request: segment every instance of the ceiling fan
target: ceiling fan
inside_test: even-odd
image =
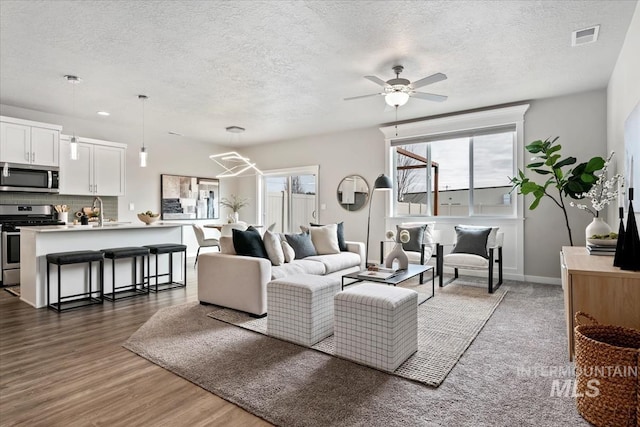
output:
[[[385,97],[385,102],[392,107],[398,107],[403,105],[408,101],[409,97],[413,97],[438,102],[442,102],[446,100],[447,96],[421,92],[417,92],[415,89],[447,79],[446,75],[442,73],[437,73],[419,80],[412,83],[407,79],[398,77],[404,69],[402,65],[397,65],[392,68],[396,75],[396,77],[385,82],[381,79],[375,76],[363,76],[367,79],[383,87],[383,92],[372,94],[346,98],[343,100],[351,100],[377,96],[381,95]]]

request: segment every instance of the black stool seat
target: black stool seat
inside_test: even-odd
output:
[[[180,244],[154,244],[150,245],[145,245],[145,247],[149,249],[152,254],[163,254],[183,251],[187,251],[187,246]]]
[[[54,253],[46,255],[47,262],[52,264],[59,265],[63,265],[79,263],[98,261],[102,261],[104,258],[104,254],[100,251],[86,250],[84,251],[74,251],[68,252]]]
[[[105,258],[112,259],[131,258],[129,257],[145,256],[149,255],[150,249],[146,247],[118,247],[120,248],[115,248],[101,249],[104,254]]]

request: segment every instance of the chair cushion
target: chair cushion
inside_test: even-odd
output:
[[[292,247],[295,253],[295,259],[302,259],[311,256],[317,255],[317,253],[311,239],[309,232],[304,233],[294,234],[285,234],[285,237],[290,246]]]
[[[187,245],[177,244],[154,244],[152,245],[144,245],[149,249],[152,254],[162,254],[176,252],[187,251]]]
[[[272,265],[277,266],[284,264],[285,260],[285,256],[282,247],[280,239],[278,235],[269,230],[266,230],[263,237],[263,241],[268,257],[271,261]]]
[[[99,251],[85,250],[87,251],[76,251],[57,253],[53,253],[46,255],[47,261],[54,264],[61,265],[103,260],[104,256],[103,252]]]
[[[491,227],[466,227],[457,225],[459,226],[455,226],[456,236],[456,244],[451,253],[473,254],[486,258],[488,258],[487,247],[487,240],[491,231]]]
[[[400,235],[401,231],[406,230],[410,233],[410,240],[406,243],[402,243],[403,248],[405,251],[409,251],[420,252],[422,243],[424,238],[425,229],[428,227],[424,224],[420,225],[408,227],[401,225],[397,225],[396,241],[400,243]]]
[[[258,230],[251,226],[245,231],[236,229],[232,229],[232,237],[234,249],[238,255],[262,258],[269,259],[261,236]]]
[[[309,230],[312,242],[318,255],[335,254],[341,253],[340,252],[337,235],[337,223],[319,227],[311,227]]]
[[[122,247],[118,248],[114,248],[102,249],[104,253],[105,258],[114,259],[126,258],[149,255],[150,251],[148,247]]]
[[[481,256],[470,254],[452,254],[444,255],[443,260],[445,266],[461,268],[462,269],[487,269],[489,265],[489,260]]]

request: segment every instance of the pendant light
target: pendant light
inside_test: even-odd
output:
[[[145,102],[148,97],[142,94],[137,96],[142,102],[142,145],[139,156],[140,156],[140,167],[147,167],[147,156],[148,154],[146,150],[145,144],[144,121],[145,117],[144,110],[144,106]]]
[[[74,75],[64,75],[65,79],[72,84],[72,115],[75,124],[75,86],[81,82],[81,79]],[[70,140],[70,157],[73,161],[78,159],[78,143],[75,131],[75,126],[74,124],[73,134]]]

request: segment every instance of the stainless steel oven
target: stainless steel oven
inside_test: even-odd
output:
[[[0,234],[0,260],[2,285],[5,286],[15,285],[20,283],[20,233],[19,228],[23,227],[45,225],[61,224],[62,223],[54,219],[54,213],[51,205],[0,205],[0,229],[2,230]]]

